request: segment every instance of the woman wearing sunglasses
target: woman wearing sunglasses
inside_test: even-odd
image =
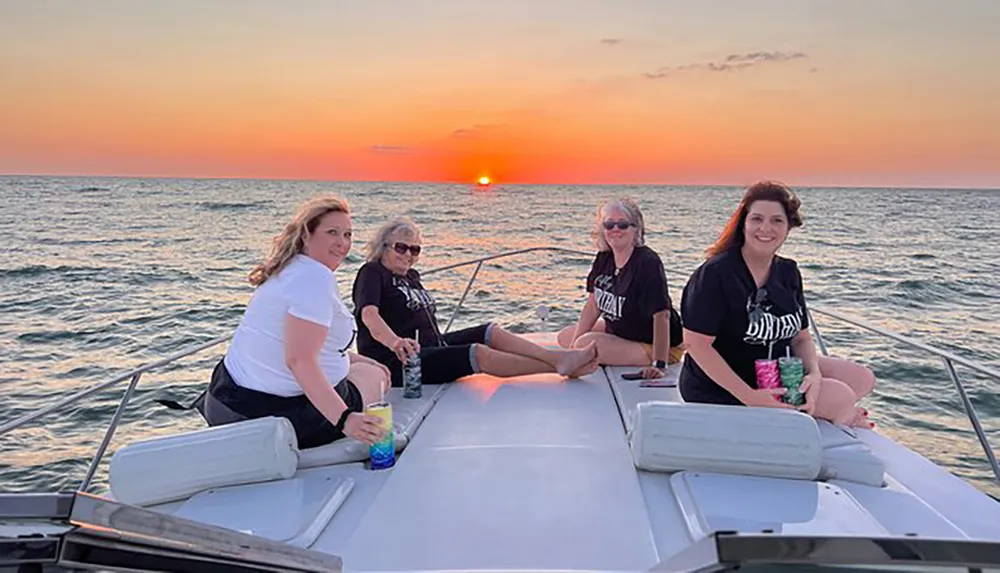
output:
[[[598,362],[605,365],[641,366],[644,379],[664,377],[667,364],[677,362],[681,354],[682,330],[679,315],[672,306],[663,265],[659,255],[644,243],[644,221],[640,209],[631,199],[623,198],[602,204],[598,209],[594,237],[598,251],[586,282],[589,295],[576,325],[568,327],[559,333],[559,343],[564,347],[580,347],[596,343],[598,350]]]
[[[564,376],[580,376],[596,370],[596,347],[588,346],[574,350],[548,349],[507,331],[492,322],[446,334],[440,334],[437,326],[435,301],[421,283],[419,273],[413,267],[422,251],[420,231],[409,218],[397,218],[380,227],[367,246],[367,262],[359,269],[352,290],[356,317],[359,324],[358,351],[388,367],[394,386],[402,386],[402,362],[417,352],[421,359],[422,382],[426,384],[446,383],[479,372],[505,377],[555,371]]]
[[[757,387],[757,359],[776,359],[790,354],[802,360],[805,372],[799,390],[804,393],[805,402],[800,409],[817,417],[844,424],[871,427],[865,410],[856,406],[858,400],[872,391],[876,379],[869,369],[842,359],[817,356],[809,325],[801,275],[794,260],[776,255],[791,229],[802,225],[799,200],[785,185],[766,181],[750,186],[718,239],[707,251],[708,259],[693,273],[684,289],[681,304],[687,353],[681,373],[679,385],[684,401],[785,408],[795,407],[778,398],[784,391]]]

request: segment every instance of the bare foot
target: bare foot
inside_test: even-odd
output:
[[[846,425],[859,428],[873,428],[875,424],[871,422],[868,416],[868,411],[864,408],[859,406],[855,408],[853,417],[848,421]]]
[[[593,359],[569,375],[570,378],[580,378],[584,376],[588,375],[594,372],[598,369],[599,365],[596,354]]]
[[[583,348],[571,350],[562,353],[556,365],[556,369],[559,374],[563,376],[568,376],[578,371],[592,361],[596,361],[597,353],[596,343],[592,343]]]

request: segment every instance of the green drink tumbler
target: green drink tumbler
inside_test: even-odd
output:
[[[788,356],[778,358],[781,383],[782,387],[786,388],[786,392],[783,397],[784,401],[789,404],[797,406],[804,403],[804,395],[799,389],[803,381],[804,371],[802,360],[796,357]]]

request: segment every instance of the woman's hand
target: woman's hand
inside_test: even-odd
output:
[[[345,418],[343,432],[346,436],[353,438],[369,445],[373,444],[381,439],[385,436],[386,431],[381,425],[382,419],[378,417],[369,415],[363,413],[353,412]]]
[[[813,371],[805,375],[801,384],[798,390],[804,395],[805,403],[797,408],[811,415],[813,414],[818,400],[822,381],[822,375],[817,371]]]
[[[740,399],[746,406],[792,409],[796,408],[775,398],[785,394],[786,388],[774,388],[772,389],[751,389]]]
[[[651,366],[647,366],[641,371],[641,375],[643,379],[655,379],[664,377],[666,374],[665,372],[655,367]]]
[[[419,353],[420,347],[418,342],[412,339],[397,337],[389,348],[392,350],[400,361],[405,363],[409,357]]]

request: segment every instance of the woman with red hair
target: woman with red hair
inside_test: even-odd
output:
[[[679,385],[684,401],[765,407],[794,408],[776,397],[783,391],[757,387],[755,360],[785,356],[786,352],[802,360],[804,372],[801,388],[806,402],[798,408],[816,417],[847,425],[871,427],[865,410],[856,405],[859,400],[873,390],[875,375],[866,367],[841,359],[818,356],[809,329],[809,320],[800,272],[795,261],[776,254],[792,229],[803,224],[799,199],[782,183],[763,181],[750,186],[716,242],[707,251],[707,259],[691,276],[683,291],[681,309],[687,353],[681,372]]]

